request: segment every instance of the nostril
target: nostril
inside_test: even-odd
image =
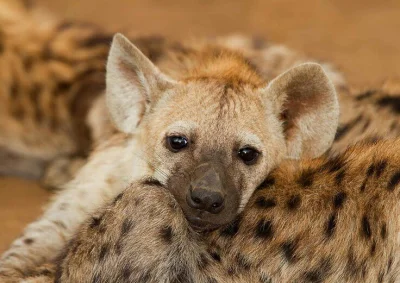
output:
[[[200,198],[196,197],[193,198],[192,196],[192,199],[195,203],[200,204],[202,202]]]

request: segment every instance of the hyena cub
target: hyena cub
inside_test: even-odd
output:
[[[125,133],[113,137],[95,151],[73,181],[69,183],[39,220],[28,226],[22,237],[16,240],[0,261],[0,273],[4,276],[22,276],[38,265],[53,259],[88,216],[124,190],[134,180],[149,177],[169,190],[177,201],[192,226],[199,230],[212,229],[231,222],[243,209],[250,197],[266,175],[284,159],[296,159],[302,157],[316,157],[324,153],[332,143],[338,122],[338,103],[334,87],[319,64],[308,63],[296,66],[269,82],[265,81],[257,69],[239,52],[217,46],[206,44],[194,45],[178,56],[166,57],[158,65],[164,72],[159,69],[122,35],[116,35],[112,44],[107,64],[106,91],[106,102],[111,117],[118,129]]]
[[[399,240],[400,224],[399,216],[400,210],[400,140],[392,141],[381,141],[375,144],[359,144],[332,158],[285,162],[268,176],[252,196],[243,212],[230,224],[212,232],[199,234],[192,229],[174,198],[164,185],[147,181],[133,184],[95,217],[86,223],[68,246],[57,272],[57,282],[197,282],[201,283],[254,282],[400,282]]]

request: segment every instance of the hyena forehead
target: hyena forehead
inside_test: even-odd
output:
[[[272,127],[275,132],[280,132],[272,126],[279,124],[272,108],[271,103],[265,103],[262,98],[262,94],[259,89],[255,89],[250,85],[243,84],[240,88],[234,89],[228,86],[229,82],[206,80],[184,83],[183,86],[179,85],[165,93],[156,104],[154,108],[152,117],[148,119],[149,123],[153,123],[157,121],[165,128],[167,133],[185,133],[208,132],[215,131],[216,135],[232,135],[236,136],[239,142],[250,142],[254,144],[261,144],[262,136],[273,132],[269,133],[268,128]]]
[[[216,115],[220,117],[232,118],[236,118],[242,115],[252,116],[256,117],[256,112],[264,112],[264,102],[262,88],[256,88],[250,84],[243,83],[238,86],[232,86],[230,81],[226,80],[218,80],[211,78],[199,80],[192,80],[179,83],[170,89],[164,92],[163,96],[156,102],[157,106],[165,111],[176,111],[183,115],[188,115],[192,116],[193,112],[201,114]],[[209,116],[199,115],[199,117],[204,117],[210,120]]]

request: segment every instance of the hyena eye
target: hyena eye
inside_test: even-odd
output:
[[[167,138],[167,146],[169,150],[173,152],[177,152],[183,149],[188,146],[188,141],[186,137],[182,136],[170,136],[168,137]]]
[[[246,165],[250,165],[255,164],[258,158],[260,153],[256,150],[254,148],[248,147],[246,147],[239,150],[238,155]]]

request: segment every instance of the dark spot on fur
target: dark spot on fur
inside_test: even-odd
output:
[[[339,125],[338,129],[335,136],[335,141],[339,141],[341,139],[353,128],[359,123],[360,123],[364,116],[360,115],[359,116],[344,125]]]
[[[162,238],[165,242],[169,244],[172,243],[173,231],[171,226],[166,226],[161,229],[160,234]]]
[[[56,87],[55,94],[58,95],[64,94],[70,90],[72,86],[72,83],[68,81],[62,81],[58,82]]]
[[[366,99],[370,97],[374,94],[375,94],[376,91],[374,90],[368,90],[368,91],[361,93],[356,96],[356,100],[359,101]]]
[[[290,263],[292,263],[296,261],[296,257],[295,252],[297,248],[297,242],[295,241],[288,241],[281,244],[281,249],[284,256],[286,260]]]
[[[107,255],[109,250],[109,246],[106,244],[102,246],[100,250],[99,257],[99,261],[105,260],[104,259],[106,255]]]
[[[128,219],[125,219],[122,225],[121,230],[121,237],[125,236],[125,235],[131,231],[134,226],[134,224],[132,220],[127,218]]]
[[[114,247],[115,251],[115,252],[117,255],[121,255],[123,245],[123,241],[122,243],[123,239],[121,237],[116,243]]]
[[[332,213],[329,218],[326,225],[326,231],[325,231],[327,236],[330,237],[334,234],[336,226],[337,216],[337,214],[336,213]]]
[[[397,171],[395,174],[394,173],[388,183],[387,188],[389,191],[393,191],[399,183],[400,181],[400,171]]]
[[[345,176],[345,172],[346,171],[342,170],[336,174],[335,179],[335,184],[339,186],[339,184],[340,186]]]
[[[273,231],[272,222],[268,220],[260,220],[257,225],[256,230],[256,236],[257,238],[268,239],[272,237],[273,235]]]
[[[386,223],[383,223],[381,227],[381,232],[380,234],[382,239],[385,240],[387,236],[387,228]]]
[[[241,220],[241,217],[237,217],[237,218],[226,226],[221,232],[221,234],[222,236],[231,237],[236,235],[239,229]]]
[[[371,227],[368,219],[366,215],[364,215],[362,219],[362,232],[365,238],[366,237],[367,239],[371,238]]]
[[[370,125],[371,121],[370,119],[367,119],[365,122],[361,131],[362,133],[366,131]]]
[[[392,254],[389,258],[387,268],[387,272],[389,272],[391,270],[393,262],[393,258]]]
[[[127,264],[125,265],[124,266],[122,272],[122,276],[124,280],[129,280],[130,277],[132,273],[132,271],[130,267],[131,266]]]
[[[100,225],[102,218],[103,217],[93,217],[90,225],[90,229],[91,227],[92,229],[98,227]]]
[[[100,45],[110,46],[111,44],[112,39],[112,35],[96,33],[93,34],[93,35],[86,39],[81,42],[81,46],[90,48],[91,47],[97,47]]]
[[[275,178],[271,176],[267,177],[257,188],[257,190],[260,190],[268,188],[274,185],[275,183]]]
[[[315,171],[311,169],[307,169],[307,170],[302,171],[297,181],[298,184],[305,188],[309,187],[313,185],[314,179]]]
[[[218,253],[214,251],[212,252],[210,252],[211,257],[216,261],[220,262],[221,261],[221,257],[220,257],[219,253]]]
[[[291,196],[289,200],[287,202],[287,206],[289,210],[294,210],[298,208],[301,204],[301,199],[299,195],[294,195],[292,196]]]
[[[201,254],[199,259],[197,265],[200,270],[204,270],[208,265],[209,264],[209,260],[207,256],[205,254]]]
[[[154,178],[148,178],[144,180],[143,183],[145,185],[155,186],[159,187],[163,187],[163,186],[160,181]]]
[[[365,180],[364,181],[361,186],[360,188],[360,192],[364,192],[366,188],[367,179]]]
[[[369,136],[363,139],[360,143],[364,145],[376,145],[381,139],[382,141],[382,137],[377,135],[372,135],[374,136]]]
[[[256,205],[261,208],[266,209],[271,208],[276,206],[276,202],[274,198],[265,199],[264,197],[259,197],[255,202]]]
[[[238,265],[241,269],[246,270],[246,271],[250,269],[251,265],[250,261],[242,255],[240,254],[239,253],[236,257],[236,262],[237,260]]]
[[[375,255],[376,247],[376,243],[374,240],[373,242],[370,249],[370,255],[373,256]]]
[[[318,283],[323,282],[331,270],[332,268],[331,259],[327,258],[324,258],[320,263],[318,267],[313,270],[310,271],[305,273],[305,281],[308,282]]]
[[[368,167],[367,172],[367,177],[370,177],[374,174],[375,170],[375,164],[372,164]]]
[[[398,126],[397,121],[393,121],[390,126],[390,131],[394,131]]]
[[[343,156],[342,155],[338,155],[328,159],[322,166],[321,168],[322,170],[326,170],[330,173],[333,173],[338,171],[344,167],[346,163]]]
[[[385,160],[381,160],[377,163],[376,168],[376,175],[379,179],[383,173],[387,166],[387,161]]]
[[[34,241],[32,238],[26,238],[26,240],[25,238],[23,242],[28,245],[32,244]]]
[[[398,114],[400,113],[400,98],[398,97],[393,97],[387,96],[381,98],[376,102],[379,107],[386,107],[390,108],[393,113]]]
[[[123,197],[124,193],[122,192],[116,196],[113,202],[113,206],[114,205]]]
[[[336,209],[338,209],[342,207],[345,200],[346,200],[347,196],[347,194],[343,192],[340,192],[336,194],[333,201],[334,207]]]

